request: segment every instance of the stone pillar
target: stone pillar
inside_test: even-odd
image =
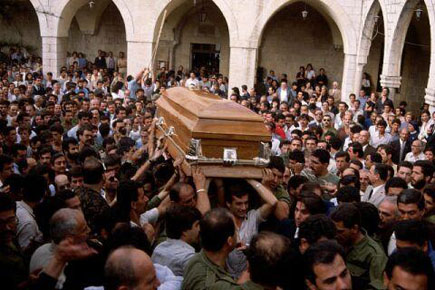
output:
[[[355,93],[358,97],[359,92],[361,89],[362,83],[362,79],[364,68],[366,64],[367,63],[358,63],[356,66],[356,71],[355,73],[353,93]]]
[[[425,92],[426,94],[424,98],[424,102],[428,104],[429,104],[430,107],[429,107],[431,114],[435,111],[435,88],[426,88]]]
[[[178,44],[175,40],[169,47],[169,54],[168,67],[167,69],[169,70],[174,69],[172,70],[177,70],[177,68],[175,66],[175,46]]]
[[[355,90],[357,63],[357,55],[355,54],[345,54],[344,62],[343,75],[341,89],[342,95],[341,100],[347,103],[348,103],[350,94],[353,93],[357,94],[359,92]]]
[[[153,42],[149,41],[127,41],[127,74],[134,76],[140,71],[144,68],[150,66],[152,57]]]
[[[381,74],[380,77],[380,83],[383,88],[388,88],[389,90],[389,98],[394,101],[395,96],[398,88],[400,88],[401,84],[401,76],[392,76]]]
[[[43,70],[44,74],[52,72],[55,79],[59,76],[61,67],[66,66],[67,37],[62,37],[42,36],[42,50],[43,66]]]
[[[254,87],[256,72],[256,68],[257,48],[251,47],[234,47],[230,47],[229,79],[229,91],[234,87],[239,87],[239,88],[243,85],[247,85],[248,89]]]

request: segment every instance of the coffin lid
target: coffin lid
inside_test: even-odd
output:
[[[245,107],[232,101],[220,98],[221,97],[203,91],[195,90],[191,90],[181,87],[177,87],[166,90],[162,95],[171,103],[175,103],[187,111],[201,119],[225,120],[232,121],[238,121],[263,122],[263,118]]]

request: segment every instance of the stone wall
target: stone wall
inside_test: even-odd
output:
[[[112,51],[116,57],[120,51],[127,52],[127,46],[125,28],[122,18],[116,6],[112,2],[103,13],[94,35],[85,34],[80,31],[76,18],[72,21],[68,39],[68,51],[71,52],[75,51],[84,53],[89,61],[94,61],[99,49],[103,50],[107,52]]]
[[[296,4],[292,4],[283,9],[270,19],[264,30],[259,53],[258,65],[264,68],[268,71],[272,69],[278,74],[287,73],[290,80],[294,80],[300,65],[305,66],[311,62],[317,72],[321,67],[325,68],[329,80],[341,82],[343,73],[343,69],[344,55],[341,47],[334,48],[331,31],[325,19],[313,8],[307,7],[309,13],[307,19],[303,20],[301,13],[303,6]]]
[[[220,47],[220,72],[228,77],[229,67],[229,55],[230,51],[229,44],[229,36],[227,24],[222,14],[215,5],[206,6],[207,16],[205,23],[200,23],[200,19],[199,10],[191,12],[189,10],[185,11],[178,9],[168,16],[168,20],[163,28],[160,45],[157,54],[156,60],[170,63],[171,51],[173,46],[173,58],[172,69],[177,69],[180,64],[187,70],[191,70],[191,44],[215,44],[217,51]],[[180,19],[175,24],[171,18]]]
[[[408,30],[402,58],[402,85],[400,89],[400,93],[396,100],[405,100],[413,111],[417,112],[423,104],[423,98],[425,94],[425,89],[427,85],[429,73],[430,59],[430,27],[427,18],[424,18],[419,21],[413,20]]]
[[[11,15],[10,21],[5,21],[4,19],[0,19],[0,42],[13,43],[20,43],[24,46],[29,46],[33,48],[31,52],[41,57],[41,51],[42,45],[38,21],[37,15],[29,0],[25,1],[16,1],[20,4],[16,6],[19,12]]]
[[[292,76],[297,72],[299,65],[306,65],[309,61],[318,69],[324,66],[331,80],[341,80],[342,100],[347,101],[348,95],[359,89],[362,71],[370,72],[374,84],[380,72],[380,84],[394,92],[399,87],[400,93],[396,98],[404,96],[412,101],[418,98],[418,103],[428,102],[435,111],[435,49],[428,55],[428,50],[422,51],[415,48],[405,49],[405,58],[402,68],[400,64],[406,32],[417,8],[422,8],[424,16],[430,19],[430,25],[435,26],[435,3],[430,0],[281,0],[207,0],[205,5],[214,5],[214,9],[207,9],[207,13],[221,15],[227,25],[228,37],[216,22],[216,35],[212,39],[195,33],[197,27],[186,22],[179,38],[163,38],[161,51],[157,59],[170,57],[173,67],[179,64],[190,67],[190,43],[221,43],[222,62],[221,71],[228,74],[231,86],[247,85],[252,88],[257,66],[276,69],[277,73],[285,72]],[[104,11],[103,6],[110,1],[112,16],[104,17],[93,36],[80,34],[75,23],[70,27],[71,20],[81,7],[88,4],[88,0],[29,0],[37,10],[41,34],[51,51],[44,53],[44,70],[57,71],[63,62],[58,56],[70,50],[81,50],[93,58],[98,48],[115,51],[126,50],[133,57],[128,57],[128,70],[131,75],[150,62],[162,16],[166,10],[169,16],[167,22],[179,23],[182,17],[187,17],[188,22],[194,20],[192,0],[100,0],[94,9],[99,12]],[[362,40],[364,34],[372,35],[370,20],[373,16],[371,7],[376,7],[376,13],[382,13],[385,25],[382,43],[375,40],[371,48],[369,42]],[[429,43],[435,48],[435,28],[426,30],[426,37],[430,37]],[[309,12],[307,21],[302,21],[301,14],[305,2]],[[175,40],[179,42],[174,54],[169,49]],[[180,8],[180,18],[173,20],[174,12]],[[26,37],[26,41],[37,42],[33,36]],[[63,43],[66,36],[70,36],[67,47]],[[419,66],[418,74],[412,71],[415,65]],[[383,59],[382,72],[379,71],[379,62]],[[36,25],[30,24],[31,29],[35,29]],[[114,4],[119,10],[115,12]],[[313,23],[307,27],[309,20]]]

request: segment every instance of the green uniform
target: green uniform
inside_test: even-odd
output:
[[[18,249],[14,244],[11,244],[7,246],[0,246],[0,277],[2,285],[2,289],[16,289],[18,284],[24,281],[28,278],[28,269],[26,264],[22,255]]]
[[[262,290],[266,289],[262,286],[253,282],[250,280],[246,282],[242,285],[243,289],[248,290]]]
[[[434,224],[435,224],[435,214],[433,215],[432,215],[426,218],[426,221],[431,223]]]
[[[383,283],[383,272],[387,262],[387,258],[381,246],[368,236],[363,236],[365,237],[351,248],[346,257],[346,264],[352,276],[353,289],[385,289]]]
[[[337,175],[333,174],[330,172],[324,176],[318,177],[317,178],[311,170],[304,169],[301,173],[301,175],[307,177],[307,178],[310,182],[314,182],[319,184],[320,185],[324,185],[328,183],[331,183],[337,185],[340,179]]]
[[[292,199],[290,198],[289,194],[285,188],[281,185],[279,185],[275,190],[273,193],[277,199],[278,201],[282,201],[288,204],[289,206],[290,207],[292,203]]]
[[[224,290],[228,289],[233,290],[245,289],[238,285],[226,270],[210,261],[203,250],[201,252],[195,255],[188,263],[184,273],[184,278],[182,286],[182,289],[189,290],[220,289]]]

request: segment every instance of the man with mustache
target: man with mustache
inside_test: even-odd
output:
[[[16,216],[16,203],[8,195],[0,195],[0,278],[2,282],[2,286],[5,289],[15,289],[20,282],[26,280],[27,274],[26,265],[15,240],[18,220]]]
[[[430,161],[422,160],[415,162],[413,168],[412,167],[411,180],[411,184],[414,188],[414,189],[418,190],[422,192],[426,185],[430,184],[430,181],[432,177],[434,171],[434,167]]]

